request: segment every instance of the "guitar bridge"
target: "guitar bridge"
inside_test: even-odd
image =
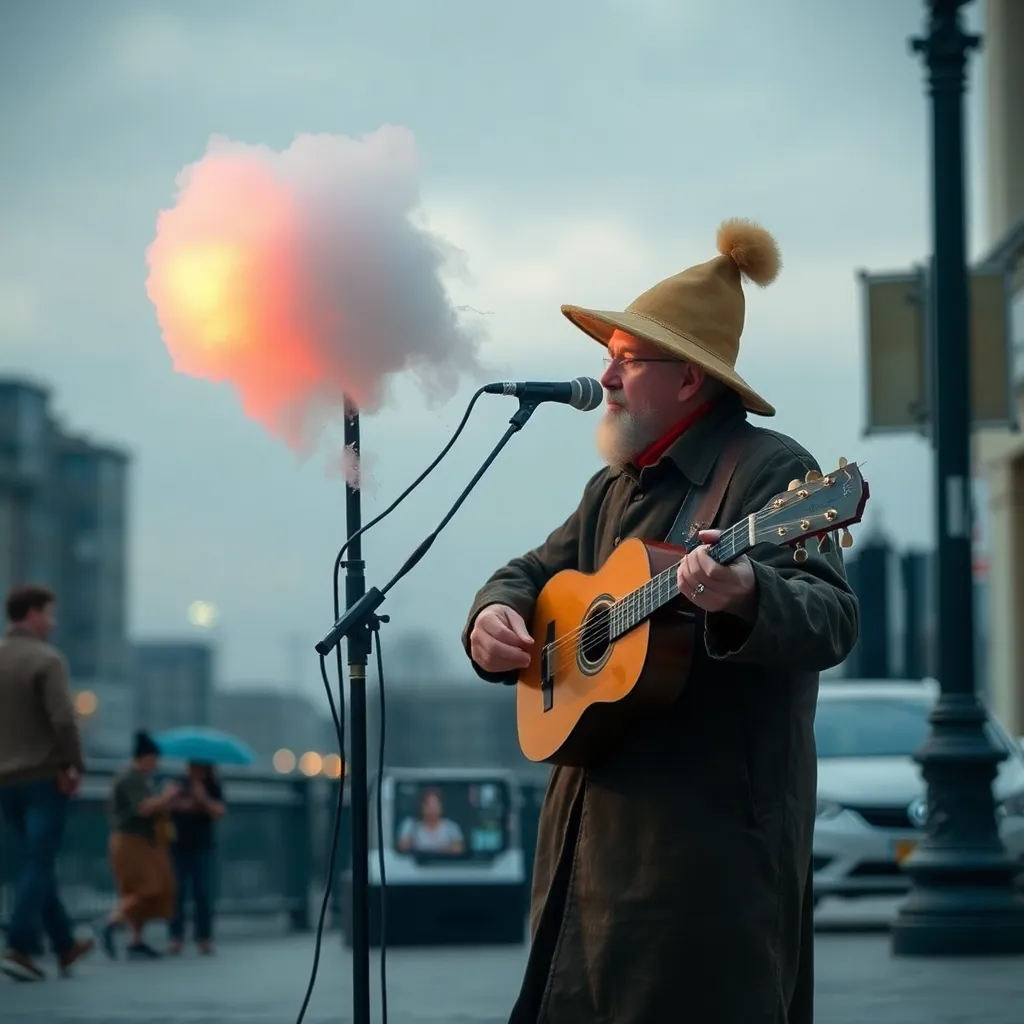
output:
[[[553,620],[547,624],[544,646],[541,653],[541,691],[543,702],[543,711],[548,712],[553,706],[553,692],[555,672],[556,654],[554,647],[555,633],[555,624]]]

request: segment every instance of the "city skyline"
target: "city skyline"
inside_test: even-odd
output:
[[[315,643],[332,622],[331,568],[345,534],[343,480],[316,460],[304,462],[246,417],[232,388],[175,373],[145,288],[145,256],[160,212],[174,205],[176,173],[202,155],[214,134],[282,151],[303,131],[360,137],[390,123],[409,128],[421,157],[421,219],[465,256],[466,275],[448,281],[454,302],[480,310],[488,336],[481,353],[494,379],[565,379],[600,372],[600,350],[557,312],[562,301],[607,307],[627,302],[656,281],[713,254],[715,227],[728,216],[757,218],[779,238],[784,266],[778,283],[749,295],[740,371],[781,410],[771,425],[809,444],[824,468],[844,456],[867,464],[875,508],[901,545],[928,546],[932,537],[930,452],[923,438],[863,438],[863,371],[857,271],[908,268],[928,256],[927,123],[921,68],[906,56],[906,40],[922,30],[919,2],[896,0],[880,9],[814,8],[789,0],[765,9],[738,4],[597,2],[579,10],[527,3],[485,19],[462,3],[401,4],[401,17],[310,0],[303,18],[286,18],[271,5],[227,3],[212,9],[112,2],[86,16],[42,0],[18,14],[3,48],[4,66],[22,85],[0,97],[12,153],[1,170],[6,234],[0,250],[0,358],[5,369],[52,382],[61,416],[128,444],[140,465],[131,498],[130,632],[140,636],[192,631],[184,612],[196,600],[217,608],[216,637],[227,681],[300,671],[304,693],[320,698]],[[600,465],[592,440],[596,417],[547,405],[508,447],[425,559],[388,597],[385,641],[408,629],[433,632],[453,670],[469,674],[458,638],[471,597],[492,569],[539,542],[575,505],[584,482]],[[380,512],[440,450],[461,416],[470,387],[435,408],[401,375],[380,413],[362,418],[365,519]],[[506,398],[488,397],[451,455],[409,500],[366,537],[367,585],[383,584],[446,510],[502,431],[513,408]],[[982,54],[971,64],[968,100],[972,254],[985,252]],[[623,51],[615,73],[593,66],[591,53]],[[723,38],[734,39],[727,76],[716,58]],[[498,529],[494,514],[510,507],[517,513]],[[538,70],[523,74],[525,53]]]

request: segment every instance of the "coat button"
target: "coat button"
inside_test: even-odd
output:
[[[642,500],[643,496],[642,492],[637,491],[631,498],[632,503],[636,503]]]
[[[621,540],[621,536],[616,536],[613,541],[613,546],[618,546]]]

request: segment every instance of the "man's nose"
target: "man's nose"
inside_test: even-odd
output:
[[[621,378],[618,370],[616,364],[612,363],[606,367],[599,381],[606,390],[621,390]]]

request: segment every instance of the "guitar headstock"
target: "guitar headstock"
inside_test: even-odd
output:
[[[853,538],[847,527],[861,521],[869,495],[869,489],[856,464],[841,458],[837,469],[825,475],[812,471],[802,480],[791,480],[788,490],[775,496],[755,517],[754,532],[757,542],[795,547],[794,560],[804,562],[808,556],[805,546],[808,539],[817,539],[819,552],[827,551],[832,542],[832,536],[841,530],[839,544],[846,549],[852,546]]]

